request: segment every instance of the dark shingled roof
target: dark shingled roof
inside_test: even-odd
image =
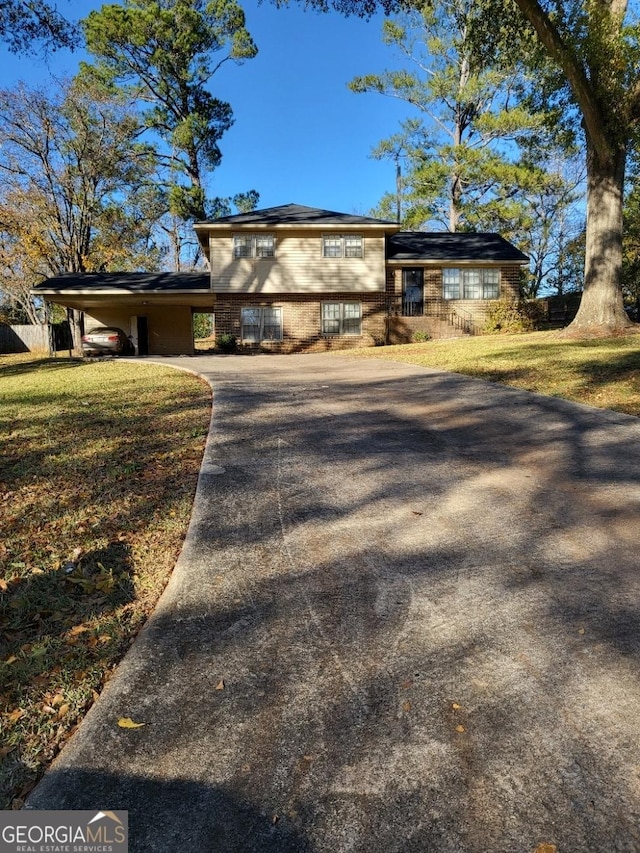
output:
[[[348,214],[308,207],[293,203],[214,219],[196,223],[196,225],[208,225],[231,224],[243,225],[248,224],[277,226],[276,225],[373,225],[385,226],[396,225],[393,221]]]
[[[505,261],[524,263],[528,261],[528,257],[500,235],[492,233],[441,232],[398,232],[387,239],[387,260],[421,260],[453,262],[458,261]]]
[[[124,272],[120,273],[69,273],[50,278],[33,288],[34,291],[75,291],[80,292],[88,290],[121,290],[133,293],[140,293],[157,291],[174,292],[199,290],[208,291],[210,287],[210,276],[209,272],[197,273],[139,273]]]

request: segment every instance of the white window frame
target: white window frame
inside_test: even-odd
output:
[[[484,268],[483,271],[482,285],[483,299],[500,299],[501,270],[497,268]]]
[[[445,300],[459,299],[472,300],[484,300],[499,299],[500,294],[501,272],[499,268],[479,267],[471,267],[467,268],[442,268],[442,295]]]
[[[241,340],[251,343],[261,343],[267,341],[283,341],[283,317],[282,308],[278,306],[243,306],[241,310]],[[252,318],[248,317],[248,312],[256,312]],[[249,333],[248,329],[256,329],[254,333]],[[249,318],[257,322],[248,322]]]
[[[328,337],[345,336],[362,336],[362,303],[354,301],[343,301],[329,302],[321,302],[321,334]],[[358,327],[354,326],[356,320]]]
[[[360,233],[349,233],[347,234],[328,234],[322,235],[322,245],[321,250],[323,258],[344,258],[348,259],[355,258],[360,259],[364,257],[364,236]]]
[[[250,233],[236,233],[232,235],[232,251],[234,260],[245,258],[258,259],[266,258],[270,259],[275,257],[275,235],[272,233],[248,234]]]

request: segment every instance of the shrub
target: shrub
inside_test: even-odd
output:
[[[535,330],[541,321],[543,312],[535,302],[513,302],[506,300],[493,302],[490,308],[484,328],[484,333],[510,333],[527,332]]]
[[[431,340],[431,336],[428,332],[419,330],[413,333],[412,338],[412,342],[419,343],[425,342]]]
[[[236,351],[237,347],[237,340],[234,334],[221,334],[216,340],[216,345],[219,350],[224,353],[232,353]]]

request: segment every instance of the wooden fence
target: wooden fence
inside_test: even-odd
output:
[[[68,323],[57,323],[55,324],[33,325],[10,325],[0,324],[0,353],[6,354],[10,353],[33,352],[52,352],[65,349],[69,344],[69,332]]]

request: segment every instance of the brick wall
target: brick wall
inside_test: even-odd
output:
[[[416,317],[402,317],[402,267],[388,267],[386,281],[389,310],[388,343],[409,343],[416,331],[425,331],[433,337],[449,337],[464,333],[463,328],[449,327],[444,319],[453,312],[457,312],[459,319],[472,322],[478,332],[483,328],[494,301],[477,299],[470,299],[443,300],[442,295],[442,268],[424,267],[424,316]],[[501,266],[500,300],[519,300],[520,266],[512,264]],[[416,268],[421,265],[407,263],[405,268]]]
[[[234,334],[241,349],[275,352],[322,351],[375,345],[385,342],[385,294],[380,292],[371,294],[331,293],[321,300],[317,296],[286,294],[270,296],[266,299],[246,294],[216,294],[215,313],[215,335]],[[283,341],[265,341],[260,344],[242,343],[240,339],[241,331],[241,311],[242,307],[282,307],[283,325]],[[323,301],[338,302],[360,302],[362,307],[362,335],[326,336],[321,334],[321,305]]]
[[[521,267],[516,265],[502,267],[501,284],[501,299],[519,300],[520,294]]]

